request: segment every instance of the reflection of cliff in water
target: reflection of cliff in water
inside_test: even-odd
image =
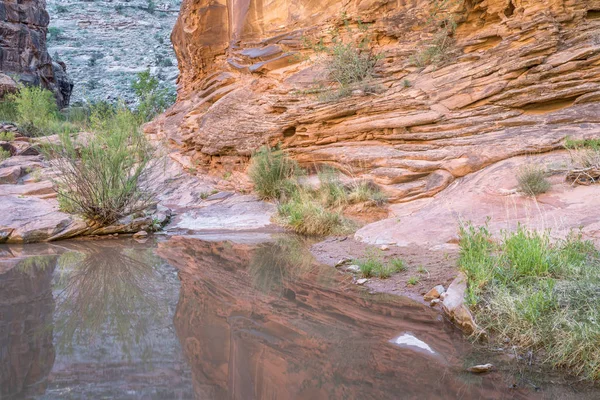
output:
[[[275,399],[312,399],[459,398],[468,399],[491,398],[519,398],[522,394],[510,390],[499,374],[492,374],[483,379],[468,377],[460,372],[464,367],[460,358],[466,350],[465,343],[454,329],[440,320],[437,313],[422,305],[403,298],[388,296],[371,296],[360,293],[333,269],[314,265],[306,255],[298,253],[295,243],[278,242],[253,246],[228,242],[206,242],[190,238],[177,237],[159,245],[158,254],[180,269],[182,287],[174,322],[180,342],[191,367],[196,398]],[[400,336],[410,339],[407,346],[389,343]]]
[[[55,358],[52,329],[47,328],[51,325],[54,306],[52,295],[51,284],[56,256],[39,256],[18,261],[13,264],[0,263],[0,399],[29,398],[35,394],[43,393],[48,383],[47,378],[53,366]]]

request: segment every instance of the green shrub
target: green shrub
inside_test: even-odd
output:
[[[28,87],[22,85],[19,92],[8,96],[8,101],[15,103],[16,119],[20,129],[31,136],[39,136],[51,133],[56,128],[59,121],[58,113],[58,109],[54,95],[51,91],[35,86]]]
[[[61,174],[56,182],[59,201],[62,207],[69,211],[77,213],[99,225],[109,225],[123,217],[143,211],[154,202],[154,195],[141,187],[141,180],[148,167],[152,156],[151,149],[144,136],[140,131],[138,121],[135,115],[124,107],[119,107],[113,115],[104,118],[98,113],[92,114],[90,123],[95,135],[86,140],[78,140],[67,134],[60,134],[60,145],[51,147],[46,153],[50,157],[55,157],[54,163]]]
[[[165,111],[175,100],[175,96],[168,88],[161,86],[159,79],[151,74],[149,70],[147,70],[138,74],[137,78],[133,81],[131,85],[136,95],[138,102],[137,113],[141,122],[145,122],[149,121],[155,116]]]
[[[600,309],[597,305],[600,288],[600,256],[593,243],[582,239],[581,234],[572,233],[565,240],[550,241],[549,232],[530,231],[521,226],[515,232],[505,233],[501,241],[495,242],[485,227],[477,228],[467,224],[461,231],[459,266],[467,274],[469,295],[472,308],[479,324],[500,340],[509,339],[512,346],[524,352],[529,351],[538,352],[542,362],[551,366],[566,368],[570,373],[594,380],[600,380]]]
[[[415,276],[411,277],[407,280],[407,284],[411,286],[414,286],[418,284],[420,280],[419,277],[413,277]]]
[[[5,160],[9,158],[11,156],[10,152],[7,151],[2,148],[0,148],[0,162]]]
[[[391,267],[395,272],[399,272],[406,271],[407,267],[405,263],[402,259],[398,258],[392,258],[389,262],[389,263]]]
[[[248,173],[254,185],[254,189],[262,199],[279,199],[285,191],[294,190],[295,183],[290,181],[296,176],[299,171],[297,163],[289,158],[281,149],[277,147],[272,149],[267,146],[263,146],[252,157]]]
[[[551,188],[551,184],[547,179],[545,169],[537,165],[527,165],[522,167],[518,170],[517,175],[518,187],[520,191],[530,196],[535,196],[546,192]]]
[[[16,103],[14,101],[9,99],[11,95],[7,95],[3,100],[0,100],[0,122],[16,122],[18,118],[18,115]]]
[[[13,132],[3,131],[4,132],[0,132],[0,141],[5,141],[9,142],[14,140],[15,139],[15,135]]]
[[[368,42],[362,42],[358,45],[351,42],[345,43],[338,41],[333,44],[326,52],[331,56],[326,64],[326,68],[329,79],[335,81],[342,87],[346,87],[353,84],[361,82],[369,78],[371,78],[376,64],[381,57],[365,47]]]

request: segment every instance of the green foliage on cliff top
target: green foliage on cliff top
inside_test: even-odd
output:
[[[494,341],[501,342],[508,339],[510,345],[523,352],[532,351],[542,363],[554,367],[564,368],[570,373],[592,380],[600,379],[600,280],[600,254],[591,241],[584,240],[580,234],[573,233],[563,240],[552,241],[548,232],[539,232],[528,230],[521,226],[514,232],[506,232],[500,241],[494,240],[487,228],[467,225],[460,229],[460,251],[459,266],[468,276],[468,292],[467,299],[479,324],[493,335]]]

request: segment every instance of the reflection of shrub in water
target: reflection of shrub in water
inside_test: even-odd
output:
[[[252,281],[254,287],[265,293],[275,293],[282,294],[286,283],[304,276],[311,271],[312,258],[306,249],[306,244],[304,240],[298,237],[287,237],[278,240],[273,243],[263,243],[256,249],[250,262],[249,271]]]
[[[87,345],[101,334],[112,336],[120,345],[124,355],[131,361],[132,353],[139,354],[144,359],[151,355],[152,344],[147,342],[147,335],[152,327],[157,325],[167,311],[167,305],[160,303],[158,274],[154,262],[149,262],[150,253],[140,252],[132,249],[124,250],[92,248],[90,252],[83,253],[75,252],[63,254],[59,260],[58,277],[56,287],[59,292],[56,297],[55,331],[59,337],[58,348],[65,353],[72,353],[76,344]]]

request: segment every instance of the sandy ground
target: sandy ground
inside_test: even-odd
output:
[[[405,263],[407,270],[394,274],[388,279],[369,278],[365,286],[373,291],[405,296],[424,303],[423,295],[433,287],[440,284],[447,288],[456,275],[456,268],[458,253],[458,247],[448,247],[447,249],[434,251],[416,246],[401,247],[389,246],[389,250],[380,250],[380,246],[372,246],[355,240],[351,237],[331,237],[313,245],[311,251],[317,261],[332,266],[336,266],[340,260],[349,259],[361,259],[369,249],[378,249],[384,261],[394,258],[401,258]],[[409,285],[408,280],[412,277],[417,277],[419,281],[416,285]],[[362,277],[356,274],[357,278]]]

